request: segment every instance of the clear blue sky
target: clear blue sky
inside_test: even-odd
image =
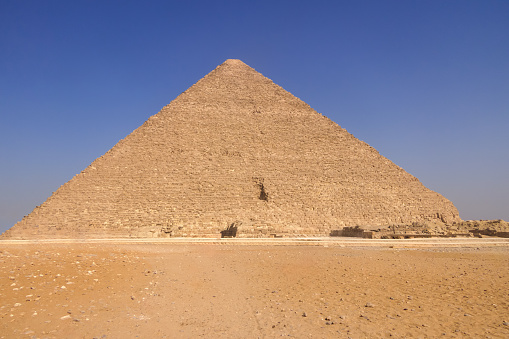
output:
[[[456,205],[463,219],[509,219],[509,1],[470,0],[328,1],[44,1],[1,0],[0,5],[0,232],[4,231],[44,201],[57,189],[198,80],[228,58],[238,58],[303,100],[418,178],[428,187],[444,195]]]

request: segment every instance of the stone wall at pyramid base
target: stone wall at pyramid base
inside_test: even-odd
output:
[[[341,221],[330,222],[318,221],[308,221],[304,224],[291,223],[271,224],[247,220],[238,220],[222,221],[224,222],[197,222],[185,224],[154,223],[150,225],[111,225],[107,224],[83,226],[79,227],[70,224],[56,225],[31,225],[21,221],[14,227],[0,235],[0,239],[95,239],[126,238],[175,238],[179,237],[188,238],[264,238],[283,237],[287,238],[298,237],[325,237],[339,235],[338,231],[347,228],[359,227],[359,223],[347,224]],[[443,223],[436,215],[424,218],[419,222],[412,224],[426,225],[426,230],[445,230],[452,226]],[[367,230],[379,230],[395,228],[406,229],[413,223],[396,223],[380,225],[365,223],[360,223],[360,228]]]
[[[300,227],[288,227],[260,225],[247,225],[239,221],[232,223],[222,229],[215,227],[203,228],[203,224],[195,227],[163,227],[159,225],[140,227],[120,227],[112,228],[107,226],[97,227],[92,227],[87,231],[76,231],[69,228],[56,227],[51,231],[46,230],[42,231],[37,227],[33,227],[20,233],[9,231],[0,236],[0,239],[126,239],[183,238],[287,238],[314,237],[353,237],[375,239],[393,239],[443,237],[496,237],[509,238],[509,223],[502,220],[473,220],[457,222],[446,224],[439,220],[431,218],[427,221],[408,224],[395,224],[387,226],[362,226],[326,227],[315,229],[307,229]]]

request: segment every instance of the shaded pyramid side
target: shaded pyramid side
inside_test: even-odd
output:
[[[460,221],[457,210],[450,201],[423,186],[418,180],[303,102],[239,60],[228,60],[179,96],[83,171],[61,187],[40,206],[2,236],[17,238],[42,238],[189,236],[217,236],[232,223],[239,225],[238,236],[258,237],[277,233],[291,236],[312,235],[328,235],[331,230],[346,226],[409,224],[413,222],[449,222]]]

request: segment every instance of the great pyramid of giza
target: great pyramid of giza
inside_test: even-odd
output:
[[[233,225],[237,230],[236,237],[263,237],[275,234],[286,236],[327,236],[332,231],[347,226],[376,226],[410,224],[414,222],[450,222],[461,221],[456,207],[441,195],[426,188],[417,179],[305,103],[239,60],[226,61],[187,90],[80,173],[62,186],[40,206],[3,234],[3,238],[89,238],[134,237],[216,237]]]

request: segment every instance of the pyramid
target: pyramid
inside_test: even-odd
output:
[[[229,59],[187,90],[55,192],[40,206],[3,234],[2,238],[106,238],[129,237],[217,237],[233,231],[237,237],[267,237],[275,234],[286,236],[327,236],[332,231],[347,226],[383,226],[409,224],[417,222],[446,223],[461,221],[457,209],[449,200],[423,186],[417,179],[333,122],[241,61]]]

